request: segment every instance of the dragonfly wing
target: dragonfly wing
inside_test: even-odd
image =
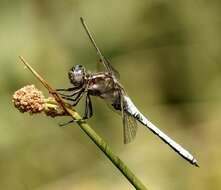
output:
[[[125,99],[124,96],[125,93],[123,89],[121,89],[119,93],[120,95],[120,99],[121,109],[123,121],[123,130],[124,140],[124,144],[126,144],[130,142],[135,138],[137,130],[137,122],[135,118],[127,112],[125,108],[127,107],[127,102],[123,100]]]
[[[89,29],[83,18],[81,17],[80,19],[83,26],[93,46],[94,47],[99,58],[99,62],[101,62],[105,68],[106,68],[108,72],[112,73],[117,79],[119,75],[119,74],[117,70],[113,68],[113,67],[109,61],[108,60],[108,59],[103,56],[95,41],[94,36],[93,38],[92,34]]]
[[[135,138],[137,130],[137,123],[135,118],[127,113],[128,112],[123,111],[123,130],[124,140],[124,144],[126,144],[130,142]]]
[[[104,57],[106,64],[104,64],[107,70],[110,71],[118,80],[120,78],[120,74],[113,66],[110,62],[106,57]]]

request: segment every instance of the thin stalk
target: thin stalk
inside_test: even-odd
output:
[[[119,157],[114,154],[110,147],[94,130],[87,124],[85,120],[80,119],[80,117],[77,113],[70,109],[68,109],[69,114],[71,115],[73,119],[74,119],[78,118],[79,120],[77,122],[80,127],[90,138],[99,148],[110,160],[120,171],[129,181],[136,189],[145,190],[146,190],[146,188],[142,183],[135,175],[126,165]]]

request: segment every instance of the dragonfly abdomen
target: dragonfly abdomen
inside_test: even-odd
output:
[[[195,166],[198,166],[197,161],[190,153],[177,143],[164,133],[152,123],[138,110],[129,97],[125,96],[124,95],[124,99],[126,107],[124,109],[141,123],[149,129],[155,134],[159,137],[174,150],[185,159]]]

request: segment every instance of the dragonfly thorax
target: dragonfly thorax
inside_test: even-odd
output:
[[[71,83],[75,86],[81,86],[84,82],[86,73],[85,68],[81,65],[77,65],[73,67],[72,67],[68,73],[69,79]]]

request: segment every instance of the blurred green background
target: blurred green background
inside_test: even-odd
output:
[[[19,61],[18,56],[22,55],[36,70],[40,72],[54,88],[70,87],[67,75],[68,70],[75,64],[81,64],[91,71],[96,71],[97,57],[79,21],[79,17],[83,16],[96,37],[96,41],[104,53],[121,74],[121,82],[136,105],[149,119],[170,136],[185,147],[199,160],[200,168],[194,168],[140,124],[136,139],[130,145],[123,145],[122,122],[120,117],[109,109],[102,100],[93,97],[94,117],[88,121],[91,125],[107,142],[149,189],[156,190],[180,190],[189,189],[194,190],[221,189],[221,142],[220,138],[221,110],[221,34],[221,1],[194,1],[169,1],[163,0],[93,1],[85,0],[49,1],[31,0],[6,1],[0,0],[0,7],[0,119],[0,189],[9,190],[42,190],[105,189],[109,190],[118,189],[134,189],[129,183],[82,131],[77,125],[65,128],[59,128],[57,124],[70,118],[60,118],[52,119],[43,115],[32,116],[20,113],[12,106],[11,97],[14,91],[28,84],[34,84],[47,95],[46,91],[33,76]],[[81,114],[84,106],[82,103],[77,108]]]

